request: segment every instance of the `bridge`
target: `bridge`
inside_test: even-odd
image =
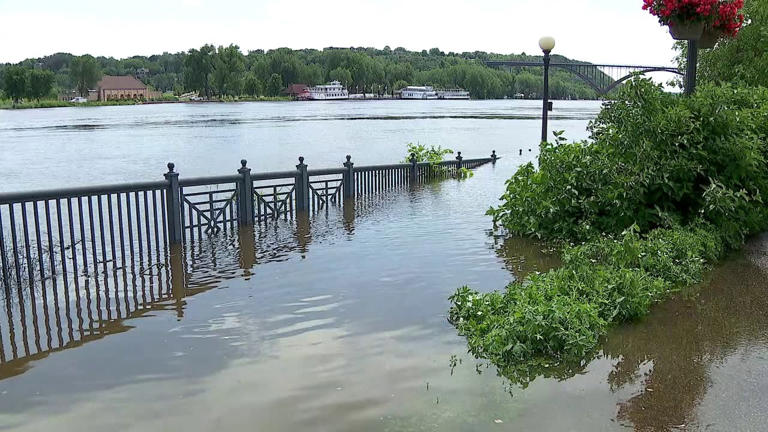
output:
[[[584,81],[600,95],[604,96],[619,85],[636,74],[644,74],[654,72],[666,72],[678,75],[686,75],[676,67],[672,66],[652,66],[630,65],[598,64],[564,63],[562,62],[551,62],[550,67],[564,69],[574,74]],[[486,61],[485,64],[490,67],[510,69],[520,67],[543,67],[543,62],[507,61]]]

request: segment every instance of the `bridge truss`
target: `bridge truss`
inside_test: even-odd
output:
[[[666,72],[678,75],[685,75],[677,67],[669,66],[614,65],[610,64],[588,64],[551,62],[549,67],[564,69],[574,74],[584,81],[600,95],[604,96],[619,85],[636,74],[643,74],[655,72]],[[509,69],[523,67],[543,67],[543,63],[539,62],[505,61],[486,61],[485,64],[490,67]]]

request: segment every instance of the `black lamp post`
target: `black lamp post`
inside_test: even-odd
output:
[[[697,76],[698,50],[698,40],[688,40],[687,47],[687,62],[685,78],[684,94],[688,95],[692,95],[695,91]]]
[[[550,102],[549,101],[549,76],[550,54],[555,46],[555,39],[548,36],[546,37],[542,37],[539,41],[539,45],[544,54],[543,63],[544,61],[544,81],[543,100],[542,123],[542,130],[541,141],[543,142],[547,140],[548,130],[548,114]]]

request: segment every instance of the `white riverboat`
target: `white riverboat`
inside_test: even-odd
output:
[[[438,91],[437,90],[437,95],[439,99],[452,100],[469,100],[470,96],[469,92],[461,89],[447,89]]]
[[[338,81],[332,81],[331,83],[324,85],[319,85],[308,89],[309,94],[307,98],[309,100],[344,100],[349,99],[349,95],[348,90],[344,88],[342,84]]]
[[[438,98],[437,93],[431,86],[408,86],[401,90],[401,99],[422,100],[433,100]]]

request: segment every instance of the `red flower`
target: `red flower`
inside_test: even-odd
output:
[[[744,21],[744,17],[741,11],[745,0],[643,0],[642,8],[658,18],[662,25],[674,25],[685,22],[704,22],[730,36],[736,36]]]

